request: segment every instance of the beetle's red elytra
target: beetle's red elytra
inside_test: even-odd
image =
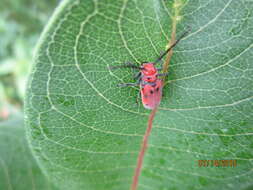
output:
[[[124,65],[118,66],[114,66],[110,67],[110,69],[121,68],[125,68],[129,67],[131,68],[138,69],[139,71],[136,76],[137,82],[135,83],[127,83],[119,84],[120,87],[129,86],[138,86],[140,87],[140,91],[142,102],[144,108],[153,110],[155,108],[160,104],[162,96],[163,82],[163,80],[158,76],[167,76],[168,73],[159,73],[158,71],[162,70],[162,66],[161,68],[157,68],[155,65],[162,60],[162,59],[185,35],[191,30],[189,29],[180,36],[178,40],[174,41],[176,42],[170,46],[156,61],[152,62],[143,62],[141,66],[138,66],[134,64],[130,63],[125,63]]]
[[[162,81],[159,77],[158,79],[158,71],[155,67],[153,63],[144,63],[142,66],[141,75],[140,86],[142,102],[144,107],[148,109],[153,109],[160,104],[161,99],[162,95]]]

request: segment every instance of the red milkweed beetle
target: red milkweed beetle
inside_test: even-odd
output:
[[[177,40],[163,53],[161,55],[156,61],[152,62],[143,62],[141,66],[137,66],[131,63],[125,63],[125,65],[118,66],[114,66],[110,67],[110,69],[121,68],[126,68],[128,67],[140,70],[134,78],[137,79],[137,83],[126,83],[120,84],[118,85],[122,87],[127,86],[140,86],[140,90],[143,106],[147,109],[153,109],[159,105],[161,100],[162,94],[163,83],[162,79],[158,78],[160,76],[166,76],[169,74],[167,73],[159,73],[157,72],[163,69],[161,68],[157,68],[156,69],[155,64],[162,60],[163,57],[185,36],[186,36],[190,29],[189,29],[180,36],[178,40]]]

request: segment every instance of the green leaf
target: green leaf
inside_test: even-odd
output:
[[[47,179],[43,174],[38,166],[31,153],[28,146],[27,141],[25,137],[25,132],[23,124],[23,119],[19,115],[14,118],[0,123],[0,189],[5,190],[25,190],[29,189],[40,190],[51,190],[56,189]]]
[[[133,82],[133,71],[129,69],[108,70],[108,65],[119,65],[126,62],[154,61],[165,48],[169,41],[172,19],[175,9],[182,8],[177,27],[178,36],[188,24],[192,29],[191,33],[175,47],[167,83],[163,90],[164,96],[154,122],[153,130],[149,140],[149,146],[145,156],[139,183],[139,190],[158,189],[242,189],[252,187],[253,130],[252,125],[252,78],[253,40],[252,36],[253,24],[253,4],[248,0],[194,1],[171,1],[163,0],[77,1],[66,0],[58,7],[45,30],[38,45],[35,61],[28,85],[28,92],[26,96],[26,121],[30,141],[40,163],[60,189],[121,190],[130,189],[142,138],[145,131],[149,112],[140,105],[136,104],[137,88],[118,88],[116,84],[124,82]],[[237,167],[198,167],[198,160],[237,160]]]

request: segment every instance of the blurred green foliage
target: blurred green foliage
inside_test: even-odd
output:
[[[22,112],[23,101],[25,90],[25,84],[32,58],[34,47],[39,36],[50,15],[53,11],[59,1],[55,0],[1,0],[0,7],[0,46],[1,44],[0,53],[0,121],[11,116],[13,112]]]

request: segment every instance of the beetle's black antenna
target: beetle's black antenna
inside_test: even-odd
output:
[[[174,44],[172,44],[159,58],[153,63],[155,64],[161,60],[172,48],[176,46],[178,42],[188,34],[191,30],[190,26],[187,31],[186,31],[176,40]]]

